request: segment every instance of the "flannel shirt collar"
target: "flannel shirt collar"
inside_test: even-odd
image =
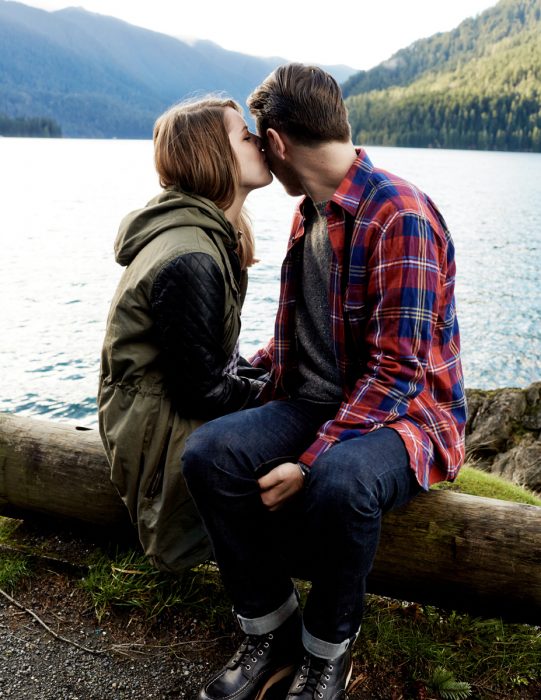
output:
[[[333,196],[331,200],[344,209],[354,217],[357,213],[370,177],[374,169],[373,165],[364,149],[358,148],[357,150],[357,157]]]
[[[362,148],[356,148],[357,157],[332,197],[330,201],[333,202],[353,216],[355,216],[357,212],[370,177],[374,169],[374,167],[367,154]],[[306,202],[308,198],[304,197],[299,204],[299,211],[304,218]]]

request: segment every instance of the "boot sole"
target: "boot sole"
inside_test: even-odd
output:
[[[291,665],[276,671],[274,675],[270,677],[258,692],[254,699],[255,700],[263,700],[264,697],[268,690],[280,681],[285,678],[289,675],[293,675],[295,671],[295,666]]]

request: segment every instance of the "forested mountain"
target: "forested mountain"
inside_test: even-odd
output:
[[[502,0],[499,4],[473,19],[468,19],[453,31],[416,42],[376,68],[351,77],[344,86],[355,142],[407,146],[541,151],[541,0]]]
[[[62,136],[61,128],[57,123],[50,119],[37,117],[22,117],[10,118],[0,115],[0,135],[5,136],[24,136],[31,137],[54,138]]]
[[[71,136],[135,138],[149,138],[155,117],[171,104],[187,96],[220,90],[244,104],[247,95],[283,58],[262,59],[226,50],[208,41],[190,43],[74,7],[50,13],[17,2],[0,1],[0,133],[36,133]],[[465,20],[455,30],[418,41],[373,69],[352,75],[343,85],[355,142],[410,146],[541,151],[541,0],[503,0],[475,18]],[[326,67],[342,82],[352,72],[347,66]],[[182,26],[171,30],[182,33]]]
[[[15,2],[0,1],[0,115],[11,118],[45,117],[58,122],[65,136],[150,138],[153,121],[167,106],[186,96],[214,91],[226,92],[243,104],[250,91],[277,65],[286,60],[276,57],[264,59],[225,50],[211,42],[201,41],[190,44],[166,35],[146,30],[113,18],[88,12],[79,8],[69,8],[55,12],[46,12]],[[328,68],[341,81],[354,71],[343,66]],[[170,30],[181,32],[182,26]]]

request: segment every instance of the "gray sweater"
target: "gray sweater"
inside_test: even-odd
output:
[[[328,235],[327,221],[324,213],[326,202],[312,205],[307,201],[305,205],[306,218],[301,279],[298,282],[298,293],[296,309],[296,330],[298,361],[298,373],[297,396],[315,401],[342,401],[342,389],[333,345],[329,297],[330,269],[333,254]]]

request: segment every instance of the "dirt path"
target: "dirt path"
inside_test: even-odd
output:
[[[0,601],[0,697],[15,700],[126,700],[132,698],[162,700],[194,698],[204,677],[209,674],[212,657],[231,645],[231,638],[209,639],[207,634],[198,639],[197,624],[194,620],[189,631],[185,629],[185,621],[179,620],[176,630],[174,617],[149,627],[139,616],[108,616],[98,623],[83,594],[64,576],[52,573],[50,577],[17,594],[17,602],[32,611],[34,616],[2,597]]]

